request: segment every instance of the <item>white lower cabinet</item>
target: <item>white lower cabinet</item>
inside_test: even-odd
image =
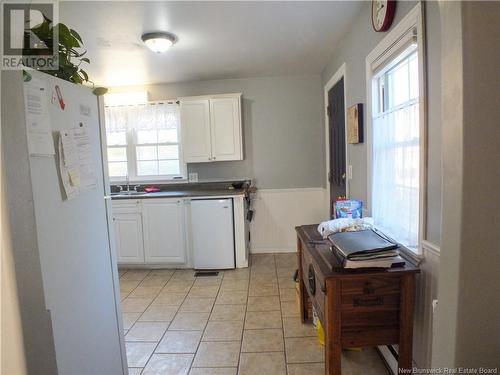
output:
[[[216,241],[218,233],[211,237],[204,230],[204,222],[211,225],[221,219],[217,213],[202,217],[196,212],[189,210],[191,199],[155,198],[146,199],[116,199],[112,201],[113,219],[118,264],[123,265],[135,265],[178,268],[193,267],[193,247],[203,250],[203,238],[210,242]],[[235,259],[233,255],[228,266],[217,263],[210,267],[217,268],[234,267],[235,262],[237,268],[248,266],[248,243],[243,195],[232,197],[233,204],[231,216],[233,220],[232,227],[228,233],[232,234],[234,229],[234,242],[231,235],[230,242],[234,244]],[[206,252],[215,244],[207,243]],[[199,224],[193,225],[193,213],[198,216],[194,221]],[[210,199],[215,197],[198,197]],[[210,254],[207,259],[211,258]]]
[[[143,229],[141,213],[138,210],[137,204],[113,204],[113,221],[116,241],[117,259],[119,263],[144,263],[143,238]]]
[[[146,263],[185,263],[186,259],[185,240],[185,225],[183,205],[181,200],[157,199],[149,199],[143,201],[142,209],[143,221],[144,253],[144,258]]]

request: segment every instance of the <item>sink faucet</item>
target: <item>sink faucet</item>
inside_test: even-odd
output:
[[[126,191],[129,192],[130,192],[130,188],[129,177],[127,173],[126,178],[126,189],[127,187]]]

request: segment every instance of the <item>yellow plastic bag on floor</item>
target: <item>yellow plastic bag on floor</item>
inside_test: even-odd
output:
[[[325,344],[325,334],[323,328],[319,319],[318,319],[316,324],[317,334],[318,340],[320,345],[324,346]]]
[[[325,335],[324,330],[322,326],[321,322],[318,318],[316,321],[316,327],[318,340],[320,345],[323,346],[325,345]],[[343,348],[350,351],[362,352],[362,348],[360,347],[354,347],[352,348]]]

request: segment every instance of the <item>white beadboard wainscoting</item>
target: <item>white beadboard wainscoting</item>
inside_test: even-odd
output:
[[[424,258],[419,265],[421,272],[417,277],[415,301],[414,324],[413,350],[414,356],[413,360],[419,368],[430,368],[431,364],[433,323],[434,316],[432,302],[437,298],[439,265],[440,261],[440,251],[439,246],[424,240],[422,246]]]
[[[250,226],[251,230],[251,237],[250,248],[252,253],[292,252],[296,250],[296,239],[295,226],[319,223],[325,219],[325,202],[326,188],[296,188],[294,189],[260,189],[253,197],[252,204],[255,214]]]
[[[434,322],[433,301],[437,298],[439,265],[440,259],[440,251],[439,246],[424,240],[422,244],[423,258],[419,265],[421,273],[417,275],[416,281],[414,320],[413,343],[413,358],[414,366],[420,368],[430,368],[434,327],[433,326]],[[379,348],[394,374],[397,374],[397,360],[388,348],[385,346]],[[393,350],[397,352],[397,346],[393,346]]]

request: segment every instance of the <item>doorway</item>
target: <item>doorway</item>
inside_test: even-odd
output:
[[[330,217],[333,217],[334,202],[340,197],[346,197],[347,193],[346,182],[346,152],[345,129],[345,109],[344,86],[344,77],[342,76],[328,91],[327,111],[328,133],[328,146],[329,153],[327,156],[329,160],[328,179],[327,183],[329,187],[329,205]]]

